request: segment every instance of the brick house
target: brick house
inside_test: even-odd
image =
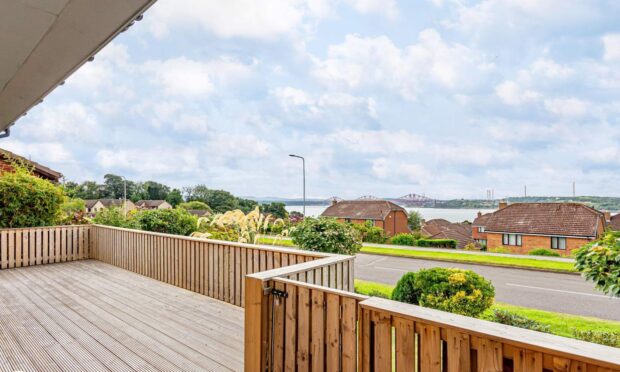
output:
[[[474,220],[471,226],[471,236],[474,241],[479,244],[483,246],[487,246],[487,235],[485,230],[486,222],[492,213],[483,214],[480,212],[478,212],[477,216]]]
[[[94,199],[92,200],[85,200],[86,210],[88,214],[94,214],[100,210],[112,207],[117,207],[122,208],[125,202],[121,199]],[[130,200],[126,200],[126,210],[128,211],[135,210],[136,208],[135,204]]]
[[[31,169],[33,174],[43,179],[49,180],[54,183],[58,183],[62,177],[62,174],[49,168],[18,155],[3,149],[0,149],[0,173],[13,171],[12,162],[16,162],[25,166]]]
[[[525,253],[536,248],[543,248],[550,249],[564,255],[569,255],[571,251],[601,237],[605,230],[606,225],[604,214],[594,209],[579,203],[517,203],[509,205],[500,204],[500,209],[490,214],[484,222],[483,230],[486,236],[488,250],[501,247],[507,248],[516,253]]]
[[[405,209],[391,202],[384,200],[344,200],[342,201],[333,201],[331,205],[322,213],[321,217],[329,217],[336,218],[340,221],[361,224],[371,221],[373,225],[382,228],[389,237],[401,233],[410,233],[407,220],[408,216]]]
[[[616,231],[620,231],[620,213],[610,217],[608,224],[608,228],[611,230]]]
[[[164,200],[141,200],[135,203],[136,208],[141,209],[171,209],[173,208],[171,204],[170,204]]]
[[[420,231],[423,236],[430,239],[449,239],[457,241],[457,248],[462,249],[468,244],[475,243],[471,236],[470,232],[471,227],[467,224],[463,223],[455,223],[442,219],[434,219],[427,221],[425,221]]]

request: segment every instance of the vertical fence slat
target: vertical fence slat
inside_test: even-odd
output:
[[[415,362],[415,330],[413,321],[397,317],[394,317],[393,321],[395,330],[395,356],[396,372],[412,371],[414,370]]]

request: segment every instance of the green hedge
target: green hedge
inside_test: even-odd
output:
[[[457,248],[457,241],[452,239],[419,239],[417,242],[417,246],[422,247],[450,248],[455,249]]]
[[[417,242],[415,238],[412,234],[402,233],[394,235],[390,240],[390,243],[395,245],[410,246],[415,246]]]
[[[539,248],[537,249],[529,250],[528,255],[543,256],[547,256],[560,257],[561,255],[557,252],[553,251],[543,248]]]

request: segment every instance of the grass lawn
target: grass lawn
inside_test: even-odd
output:
[[[258,244],[272,245],[288,247],[295,247],[292,241],[293,240],[291,240],[287,238],[277,239],[269,237],[259,237],[258,240]]]
[[[553,312],[524,307],[511,305],[500,303],[495,303],[491,309],[484,314],[490,314],[493,309],[500,309],[509,311],[539,322],[548,325],[552,334],[568,337],[572,337],[572,329],[574,328],[583,331],[597,331],[620,332],[620,322],[610,321],[594,318]],[[355,280],[355,291],[361,294],[368,295],[390,297],[394,286],[373,282],[359,280]]]
[[[467,263],[528,268],[562,272],[575,272],[574,268],[572,263],[521,258],[497,256],[475,255],[471,255],[447,252],[435,252],[422,249],[416,250],[366,246],[361,249],[361,253],[366,253],[405,257],[420,258],[445,261],[455,261]]]

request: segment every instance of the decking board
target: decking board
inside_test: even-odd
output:
[[[0,370],[85,370],[243,370],[243,309],[94,260],[87,260],[4,270],[0,272]]]

